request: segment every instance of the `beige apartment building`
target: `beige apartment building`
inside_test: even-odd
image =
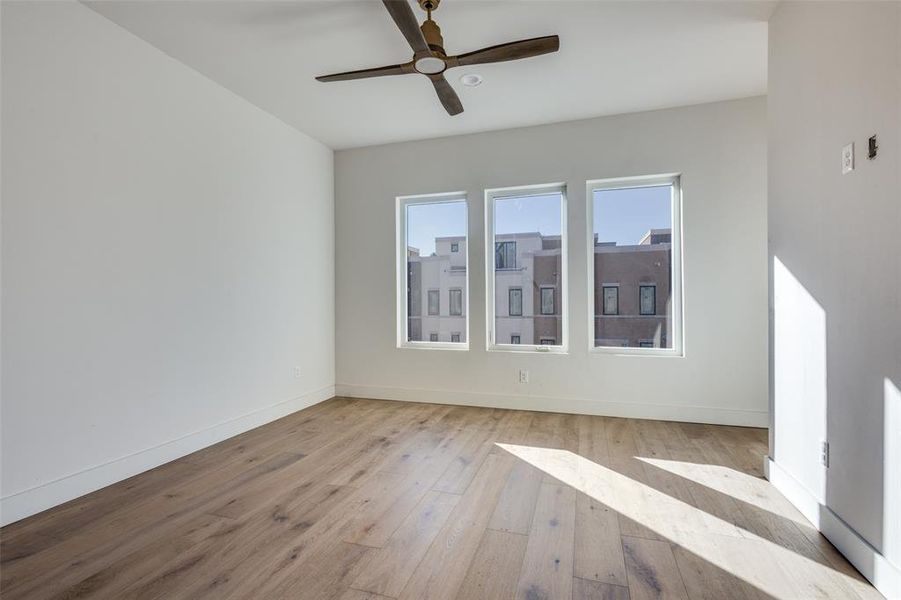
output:
[[[669,348],[672,340],[671,299],[671,231],[667,229],[649,230],[636,246],[594,241],[595,288],[594,301],[594,342],[596,346]],[[538,231],[496,235],[495,240],[495,343],[503,344],[562,345],[562,273],[560,236],[543,236]],[[419,249],[408,247],[407,273],[408,295],[408,336],[410,341],[465,342],[467,302],[466,273],[466,239],[462,236],[435,238],[435,253],[421,257]]]

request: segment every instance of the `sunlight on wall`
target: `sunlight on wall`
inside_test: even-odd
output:
[[[774,439],[773,458],[803,484],[821,502],[825,501],[825,469],[820,462],[821,442],[827,439],[826,422],[827,393],[826,370],[826,317],[824,309],[779,259],[773,257],[774,329],[773,343],[774,415]]]
[[[868,590],[868,585],[832,569],[829,565],[811,559],[676,498],[655,488],[566,450],[499,443],[499,447],[580,492],[585,494],[685,549],[708,563],[772,596],[803,598],[823,596],[823,585],[849,597],[852,590]],[[777,520],[780,515],[769,515]]]
[[[897,565],[901,564],[901,390],[888,378],[884,378],[884,449],[883,460],[884,478],[883,491],[884,495],[883,508],[883,555],[890,561]]]

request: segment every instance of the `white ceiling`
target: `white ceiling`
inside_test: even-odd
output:
[[[380,1],[236,1],[114,1],[85,2],[93,9],[296,128],[335,149],[506,128],[752,96],[766,93],[767,20],[776,2],[717,1],[709,2],[495,1],[445,0],[432,16],[441,26],[447,52],[455,54],[522,38],[560,34],[560,52],[520,61],[449,70],[448,79],[461,97],[466,112],[448,117],[424,76],[410,75],[325,84],[313,80],[316,75],[408,61],[412,53]],[[485,83],[475,88],[463,87],[458,78],[469,71],[482,74]],[[412,0],[418,19],[425,15]]]

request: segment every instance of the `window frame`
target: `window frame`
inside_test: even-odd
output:
[[[400,349],[423,349],[469,351],[470,329],[469,311],[470,271],[469,263],[470,203],[466,191],[456,191],[427,194],[397,196],[395,200],[396,244],[395,252],[396,276],[396,309],[397,335],[396,346]],[[407,207],[411,205],[450,203],[463,201],[466,214],[466,230],[463,235],[465,265],[464,284],[465,291],[462,295],[462,314],[453,317],[464,317],[465,326],[461,332],[466,337],[464,342],[420,341],[408,341],[408,314],[409,300],[407,286]],[[439,292],[439,318],[440,316],[440,290]],[[428,305],[423,312],[428,313]]]
[[[586,182],[586,204],[587,286],[589,317],[587,324],[589,353],[596,355],[628,355],[684,358],[685,354],[684,325],[684,306],[682,206],[683,200],[681,181],[682,173],[669,173],[657,175],[623,177],[591,180]],[[604,316],[602,303],[602,314],[597,314],[595,308],[594,224],[594,191],[624,189],[659,186],[671,186],[671,240],[672,262],[670,288],[672,296],[672,348],[654,348],[595,346],[595,323],[598,316]],[[655,315],[638,315],[641,316],[661,316],[656,314],[656,289],[655,292]]]
[[[485,217],[485,258],[486,350],[493,352],[533,352],[556,354],[568,354],[568,330],[569,324],[568,297],[569,277],[568,273],[567,188],[565,181],[554,183],[484,189]],[[561,272],[563,285],[560,286],[560,295],[561,344],[557,346],[544,346],[537,344],[515,344],[503,342],[499,343],[495,338],[496,323],[495,280],[496,263],[495,258],[495,200],[516,197],[544,196],[559,193],[560,199]]]

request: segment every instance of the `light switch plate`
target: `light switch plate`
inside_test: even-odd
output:
[[[842,174],[846,174],[854,170],[854,145],[853,142],[843,147],[842,152]]]

